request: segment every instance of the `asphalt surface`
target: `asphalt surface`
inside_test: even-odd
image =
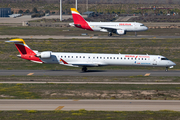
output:
[[[10,38],[8,39],[15,38],[30,39],[50,39],[48,38],[55,39],[169,39],[167,38],[175,39],[180,38],[180,36],[161,36],[145,35],[136,35],[138,36],[130,35],[114,36],[109,37],[107,36],[63,36],[51,35],[53,36],[49,35],[24,35],[26,36],[20,35],[1,35],[0,37],[1,39],[6,38]]]
[[[93,110],[112,111],[140,111],[149,110],[153,111],[164,110],[169,110],[180,111],[180,101],[178,100],[38,100],[31,100],[7,99],[1,99],[0,102],[0,110],[80,110],[78,109]]]
[[[90,70],[86,72],[81,72],[81,70],[0,70],[0,76],[13,76],[11,75],[20,76],[32,76],[30,75],[37,76],[45,76],[43,75],[52,76],[135,76],[139,75],[146,76],[180,76],[180,71],[170,70],[167,72],[161,70],[157,71],[149,70]]]
[[[15,84],[19,83],[26,84],[45,84],[49,83],[62,84],[138,84],[139,85],[144,84],[142,85],[147,84],[159,84],[160,85],[165,84],[163,85],[167,84],[172,85],[178,84],[179,86],[180,83],[178,82],[158,82],[160,83],[156,82],[52,82],[54,81],[46,82],[36,82],[32,81],[34,82],[24,81],[9,81],[7,82],[0,82],[0,83],[7,84]]]

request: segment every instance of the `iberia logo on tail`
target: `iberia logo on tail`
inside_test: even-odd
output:
[[[23,39],[18,38],[16,39],[12,39],[8,41],[5,42],[14,42],[16,47],[18,50],[20,54],[20,55],[17,56],[20,57],[23,59],[30,60],[34,62],[41,63],[43,63],[41,59],[38,57],[36,57],[36,53],[32,50],[31,49],[24,41]]]
[[[71,8],[72,17],[73,17],[74,24],[76,27],[84,29],[93,31],[93,30],[88,23],[80,14],[75,8]]]

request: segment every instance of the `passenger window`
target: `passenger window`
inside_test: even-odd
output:
[[[63,58],[63,56],[60,57]]]
[[[137,59],[140,60],[140,58]]]
[[[73,59],[73,56],[72,57]]]
[[[146,61],[146,58],[145,59]]]
[[[85,58],[85,56],[82,57]]]
[[[67,57],[65,56],[64,56],[65,58]]]
[[[105,57],[104,58],[105,60]]]
[[[88,57],[89,59],[91,58],[89,57]]]
[[[98,57],[97,58],[98,60]]]
[[[133,60],[133,58],[130,59]]]
[[[119,57],[116,58],[119,59]]]
[[[143,58],[142,59],[143,61]]]
[[[70,58],[70,56],[67,57]]]
[[[75,57],[78,58],[78,56]]]
[[[81,56],[78,57],[81,58]]]
[[[102,57],[99,58],[102,59]]]
[[[136,57],[135,60],[137,59]]]
[[[122,57],[121,58],[122,60]]]
[[[126,59],[125,57],[124,59]]]
[[[92,58],[95,59],[95,57]]]
[[[129,58],[128,59],[129,61]]]
[[[109,58],[112,59],[112,57]]]
[[[109,59],[109,57],[106,58]]]

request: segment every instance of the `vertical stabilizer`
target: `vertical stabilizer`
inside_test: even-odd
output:
[[[87,22],[80,14],[75,8],[71,8],[72,17],[73,17],[74,24],[76,27],[84,29],[94,31],[92,29]]]
[[[16,39],[12,39],[8,41],[5,42],[11,42],[15,43],[15,45],[18,50],[20,54],[19,56],[18,54],[18,57],[28,60],[30,60],[34,62],[43,63],[39,57],[36,57],[36,53],[32,50],[31,49],[24,41],[23,39],[18,38]]]

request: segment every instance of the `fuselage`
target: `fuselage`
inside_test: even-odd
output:
[[[166,67],[166,71],[168,67],[171,68],[176,65],[175,63],[163,56],[159,55],[151,55],[145,54],[147,55],[129,54],[113,54],[93,53],[75,53],[61,52],[57,52],[47,51],[39,52],[36,50],[31,50],[29,46],[25,43],[23,39],[22,39],[16,38],[18,39],[13,39],[5,42],[14,42],[20,54],[18,57],[38,63],[51,64],[58,64],[75,67],[82,67],[82,71],[87,71],[87,67],[91,67],[108,66],[151,66]]]
[[[88,65],[97,66],[109,66],[113,65],[137,66],[155,66],[164,67],[168,67],[176,65],[175,63],[169,60],[163,56],[157,55],[144,55],[126,54],[103,54],[85,53],[74,53],[56,52],[52,52],[51,55],[51,57],[47,59],[40,59],[44,62],[42,63],[49,63],[62,64],[64,65],[77,67],[82,66],[82,68],[84,63],[84,66],[88,67]],[[63,59],[67,64],[60,60]]]
[[[109,32],[108,29],[108,28],[110,29],[119,30],[123,30],[127,32],[136,32],[148,30],[149,29],[145,26],[143,25],[145,24],[134,22],[87,22],[90,27],[91,28],[84,26],[79,27],[80,28],[88,30],[98,31],[105,32]],[[79,26],[75,26],[77,27]]]

